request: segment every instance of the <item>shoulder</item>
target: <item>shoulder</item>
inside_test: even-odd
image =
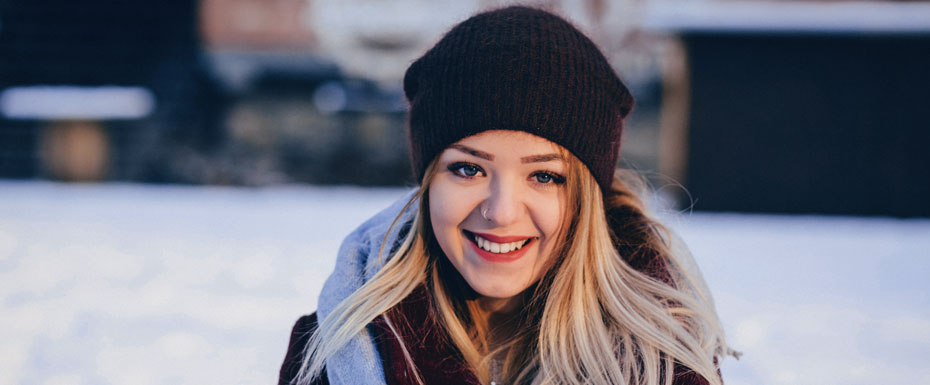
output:
[[[310,336],[317,329],[317,314],[313,313],[299,318],[293,327],[290,336],[290,340],[286,354],[280,370],[278,384],[283,385],[291,384],[299,372],[304,356],[304,348]],[[311,385],[328,385],[328,380],[324,370],[323,374],[312,382]]]

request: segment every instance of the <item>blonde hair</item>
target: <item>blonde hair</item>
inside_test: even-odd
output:
[[[717,369],[717,357],[729,352],[711,298],[699,272],[693,269],[693,259],[673,233],[648,215],[642,197],[644,189],[635,173],[619,170],[606,197],[585,166],[563,149],[569,164],[564,192],[566,205],[560,244],[540,280],[524,293],[526,302],[516,317],[521,332],[496,349],[489,349],[487,317],[472,296],[462,294],[470,290],[437,248],[430,224],[427,192],[438,163],[435,159],[426,170],[423,183],[402,211],[419,200],[420,206],[408,232],[381,270],[321,320],[308,342],[296,384],[306,384],[321,373],[327,359],[380,315],[400,342],[407,363],[419,376],[388,311],[423,283],[433,296],[432,306],[440,324],[483,384],[490,381],[488,368],[491,357],[505,351],[502,383],[515,384],[590,384],[671,385],[676,365],[683,365],[716,385],[722,385]],[[379,258],[385,253],[383,242]]]

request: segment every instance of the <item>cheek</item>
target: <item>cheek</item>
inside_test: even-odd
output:
[[[468,216],[470,212],[469,204],[466,196],[462,193],[462,189],[456,188],[440,181],[435,181],[430,187],[428,192],[429,200],[429,207],[431,223],[434,233],[441,246],[445,249],[453,239],[457,239],[459,231],[459,226]]]
[[[540,204],[535,220],[540,231],[549,239],[555,239],[561,229],[564,210],[564,202],[562,198],[550,197]]]
[[[534,221],[538,229],[542,234],[546,241],[544,245],[544,257],[553,251],[562,230],[563,223],[564,203],[562,199],[557,199],[551,198],[540,203],[535,211]]]

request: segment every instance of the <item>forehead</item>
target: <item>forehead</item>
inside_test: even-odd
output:
[[[522,131],[496,130],[483,132],[464,138],[449,147],[461,149],[465,147],[490,154],[496,158],[519,158],[530,155],[561,154],[561,147],[553,142],[541,137]]]

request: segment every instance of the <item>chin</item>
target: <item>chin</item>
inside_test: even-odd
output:
[[[507,264],[487,263],[469,250],[466,253],[465,262],[460,270],[462,277],[474,292],[482,297],[505,300],[520,295],[536,281],[534,277],[536,270],[532,262],[536,260],[534,250],[530,250],[530,253],[520,260]]]
[[[516,290],[506,289],[493,288],[486,290],[474,290],[479,294],[484,297],[496,299],[509,299],[519,294],[524,290]]]
[[[492,282],[488,282],[486,278],[476,281],[467,280],[470,287],[478,294],[484,297],[496,299],[508,299],[518,295],[527,289],[531,285],[517,285],[514,279],[505,277],[500,280],[495,280]]]

